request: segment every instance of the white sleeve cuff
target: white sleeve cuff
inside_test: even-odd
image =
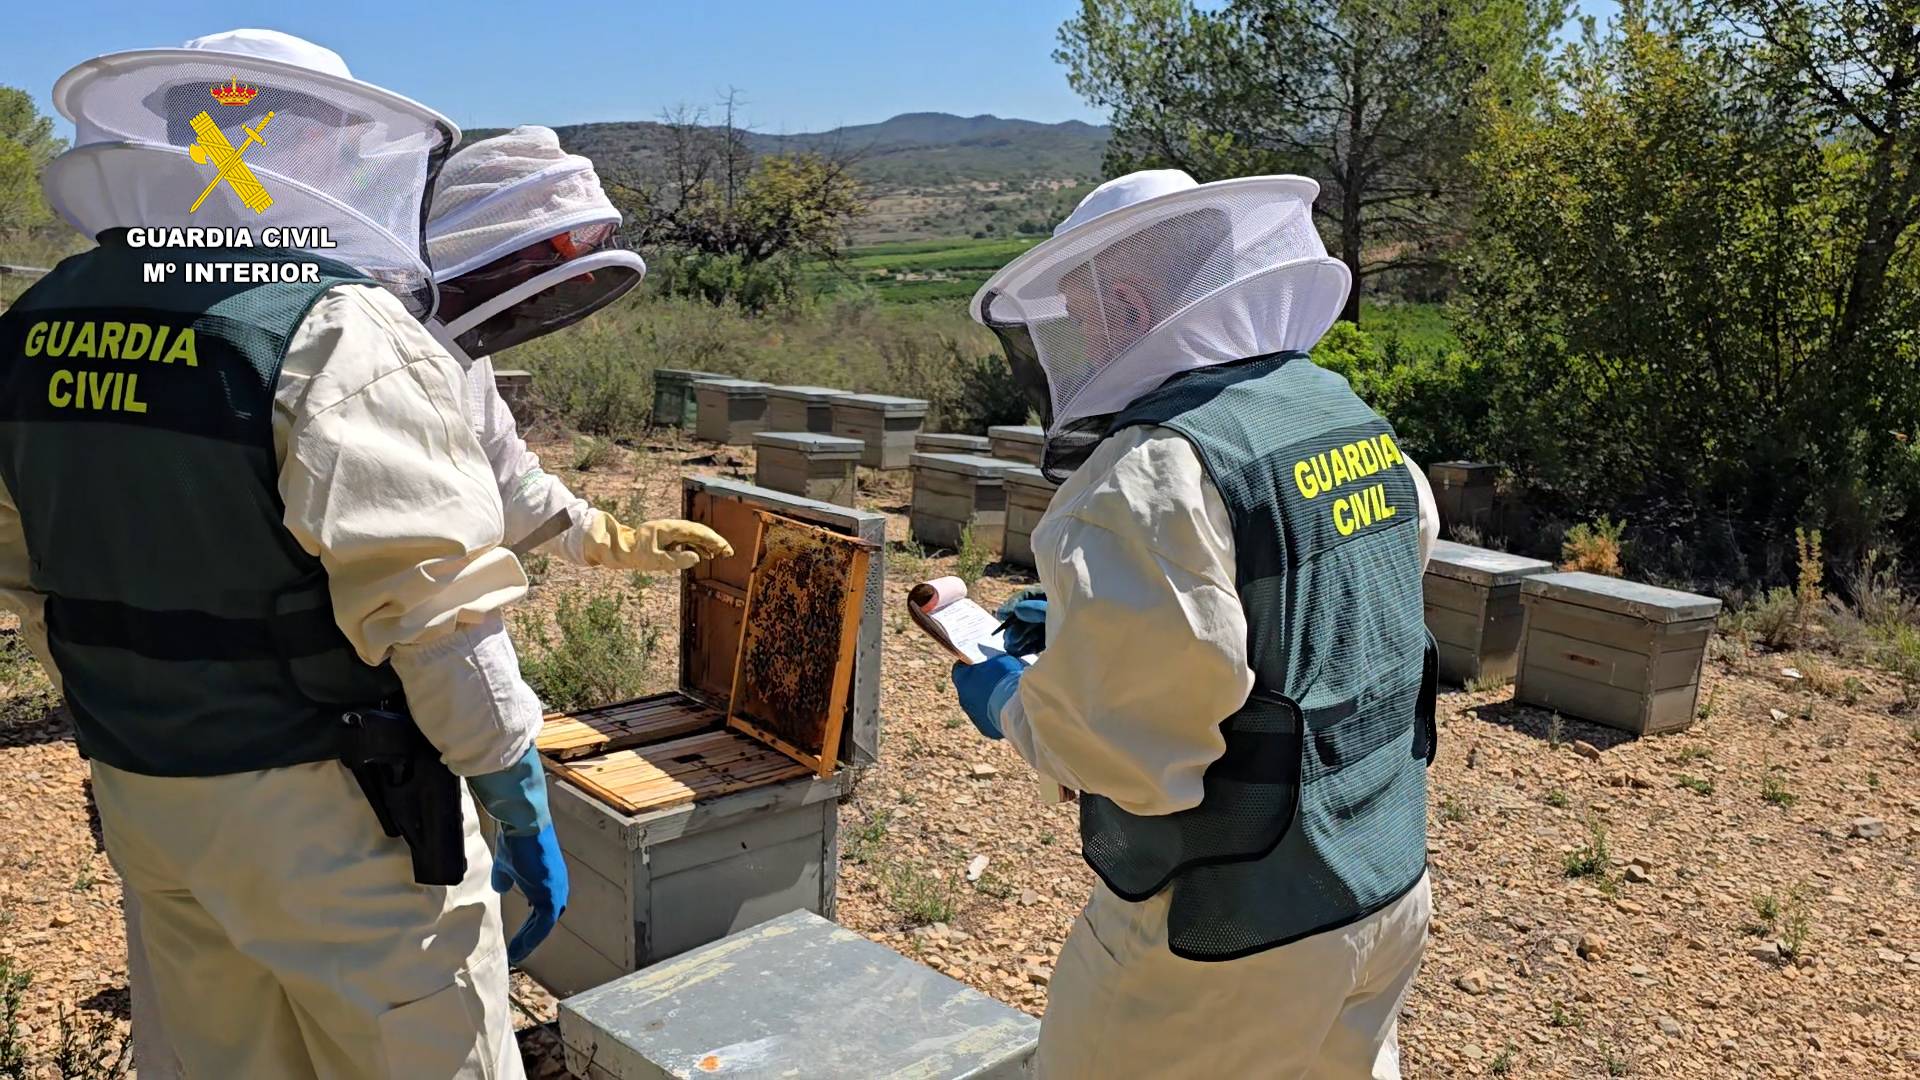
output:
[[[450,769],[460,776],[482,775],[504,769],[521,758],[537,736],[544,717],[538,698],[520,677],[516,652],[500,615],[495,611],[478,623],[468,625],[423,645],[400,645],[392,648],[392,664],[404,687],[409,709],[420,729],[439,750]]]

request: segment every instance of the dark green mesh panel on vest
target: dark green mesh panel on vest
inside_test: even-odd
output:
[[[285,530],[271,426],[274,391],[288,341],[322,293],[338,284],[367,280],[345,266],[319,259],[316,282],[266,285],[183,284],[185,264],[296,261],[268,249],[194,252],[133,250],[109,235],[97,250],[65,260],[0,318],[0,472],[19,509],[31,559],[32,586],[47,596],[48,643],[61,672],[82,752],[118,768],[154,775],[213,775],[333,757],[338,712],[398,693],[392,672],[361,664],[335,626],[323,568]],[[141,265],[162,259],[179,265],[169,284],[144,283]]]
[[[1082,852],[1110,889],[1136,901],[1173,887],[1168,934],[1173,952],[1192,959],[1230,960],[1353,921],[1392,901],[1417,882],[1425,867],[1425,770],[1432,752],[1432,657],[1423,617],[1416,490],[1389,425],[1355,396],[1344,380],[1297,355],[1204,369],[1179,376],[1129,408],[1114,426],[1162,425],[1189,439],[1232,516],[1237,587],[1246,615],[1256,687],[1246,706],[1222,724],[1227,749],[1205,776],[1205,799],[1192,810],[1159,817],[1132,815],[1098,795],[1082,798]]]

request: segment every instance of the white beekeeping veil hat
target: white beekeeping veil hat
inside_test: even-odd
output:
[[[1352,281],[1347,266],[1328,256],[1311,216],[1318,184],[1298,175],[1250,177],[1201,185],[1179,170],[1149,170],[1115,178],[1092,191],[1049,238],[995,273],[973,298],[972,315],[999,335],[1022,386],[1046,416],[1050,458],[1066,445],[1178,372],[1258,356],[1311,348],[1339,316]]]
[[[557,134],[546,127],[526,126],[463,148],[449,159],[437,182],[427,229],[431,262],[442,300],[440,336],[470,357],[492,354],[577,322],[621,296],[640,282],[646,269],[639,255],[621,247],[617,230],[622,217],[606,195],[589,158],[563,152]]]
[[[50,202],[66,220],[91,237],[116,227],[190,226],[327,227],[335,248],[317,251],[378,279],[424,316],[433,300],[422,235],[426,195],[434,174],[460,134],[447,117],[403,96],[354,78],[338,53],[275,30],[241,29],[194,39],[181,46],[107,54],[79,64],[55,83],[53,103],[76,127],[75,147],[49,163],[41,178]],[[249,198],[226,180],[205,143],[228,143],[270,199]]]

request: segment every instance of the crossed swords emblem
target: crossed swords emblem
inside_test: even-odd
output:
[[[188,150],[195,164],[214,163],[216,174],[190,208],[190,213],[196,212],[216,187],[224,180],[244,204],[257,215],[273,204],[273,199],[242,159],[247,150],[256,143],[265,145],[260,133],[274,117],[274,112],[268,111],[255,127],[241,126],[247,136],[237,150],[204,109],[189,122],[199,137]]]

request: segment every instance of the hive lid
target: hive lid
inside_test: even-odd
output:
[[[593,1075],[619,1079],[670,1076],[909,1077],[937,1080],[944,1078],[1026,1076],[1040,1021],[809,911],[794,911],[565,999],[559,1006],[560,1035],[571,1061],[593,1061]]]
[[[727,539],[734,549],[733,556],[704,563],[681,575],[680,622],[680,691],[723,712],[729,705],[760,527],[757,511],[766,510],[877,546],[884,541],[886,521],[884,515],[809,499],[719,477],[683,477],[683,518],[707,525]],[[853,681],[841,727],[839,757],[859,765],[876,762],[878,750],[883,569],[877,556],[867,565],[853,666]]]
[[[914,452],[909,460],[912,467],[959,473],[975,477],[1002,478],[1012,469],[1020,467],[1020,463],[978,455],[959,453],[936,453]]]
[[[1525,577],[1521,584],[1523,601],[1553,600],[1623,615],[1654,623],[1675,623],[1716,617],[1721,609],[1721,601],[1715,598],[1582,572],[1562,572]]]
[[[878,409],[888,415],[924,415],[930,407],[927,400],[876,394],[845,394],[832,398],[834,404],[845,404]]]
[[[1528,576],[1553,572],[1553,565],[1547,561],[1441,540],[1433,545],[1426,573],[1488,587],[1511,585]]]
[[[689,369],[655,368],[654,372],[655,376],[666,376],[670,380],[678,379],[682,380],[693,379],[714,379],[727,377],[717,373]]]
[[[984,455],[991,449],[988,437],[955,433],[938,433],[920,432],[915,439],[915,449],[933,452],[951,451],[976,452]]]
[[[1038,426],[1019,425],[990,426],[988,433],[990,439],[1001,439],[1014,442],[1040,444],[1044,442],[1044,429]]]
[[[1494,464],[1464,461],[1432,462],[1428,467],[1429,478],[1462,481],[1469,479],[1489,480],[1497,476],[1500,466]]]
[[[826,402],[846,395],[846,390],[813,386],[792,386],[770,385],[767,391],[769,397],[805,400],[809,402]]]
[[[1039,467],[1028,465],[1017,465],[1005,472],[1005,482],[1010,485],[1043,488],[1050,491],[1057,489],[1058,485],[1048,479]]]
[[[857,456],[864,450],[864,444],[861,440],[820,433],[804,432],[763,432],[753,434],[753,445],[802,451],[815,456],[837,456],[844,455]]]
[[[767,383],[727,377],[702,378],[696,382],[698,388],[717,388],[732,396],[764,396],[769,388]]]

